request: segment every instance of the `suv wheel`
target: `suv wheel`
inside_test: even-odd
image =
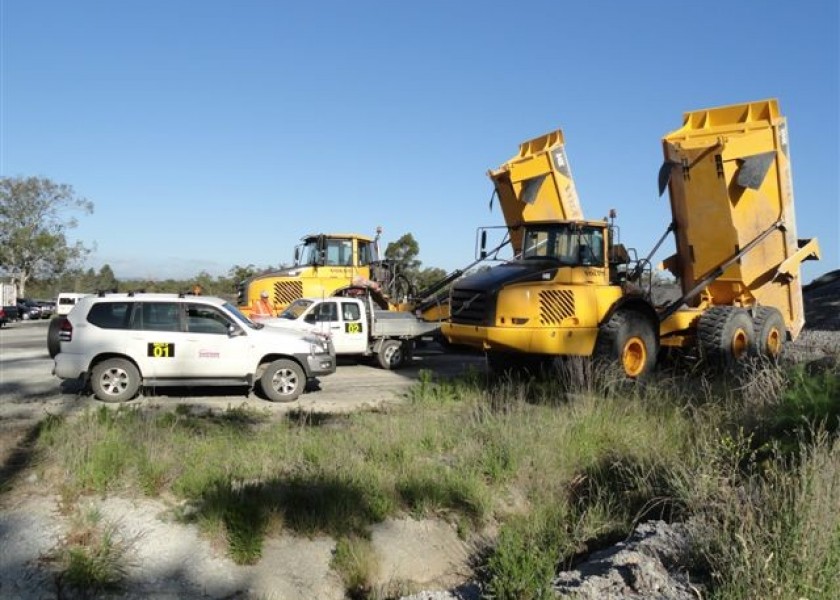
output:
[[[92,369],[91,380],[91,387],[96,397],[103,402],[123,402],[132,399],[138,392],[140,385],[140,374],[135,365],[126,359],[109,359],[99,363]]]
[[[301,367],[294,361],[287,359],[278,359],[268,365],[260,378],[260,383],[263,393],[268,400],[275,402],[290,402],[296,400],[303,391],[306,383],[306,377]]]

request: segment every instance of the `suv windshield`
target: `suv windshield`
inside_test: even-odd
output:
[[[604,231],[602,227],[589,225],[581,225],[573,223],[562,223],[562,224],[528,227],[524,234],[522,259],[552,259],[569,266],[604,266],[603,250],[604,246]]]

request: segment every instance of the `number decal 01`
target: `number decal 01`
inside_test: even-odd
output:
[[[148,343],[147,350],[147,356],[157,358],[173,358],[175,355],[175,347],[174,343],[160,342]]]

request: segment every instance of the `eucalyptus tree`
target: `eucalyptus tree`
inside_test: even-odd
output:
[[[24,297],[26,284],[32,277],[52,277],[81,262],[89,251],[80,241],[72,242],[68,240],[67,233],[78,225],[74,213],[91,214],[93,210],[93,202],[77,195],[70,185],[56,183],[47,178],[31,177],[2,177],[0,181],[0,268],[17,281],[19,294]]]

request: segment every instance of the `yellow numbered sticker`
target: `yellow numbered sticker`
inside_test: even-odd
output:
[[[171,358],[175,356],[175,347],[174,343],[158,342],[148,343],[147,354],[149,357],[160,358]]]
[[[352,323],[345,323],[345,329],[346,333],[351,334],[357,334],[362,333],[362,326],[360,322],[354,322]]]

